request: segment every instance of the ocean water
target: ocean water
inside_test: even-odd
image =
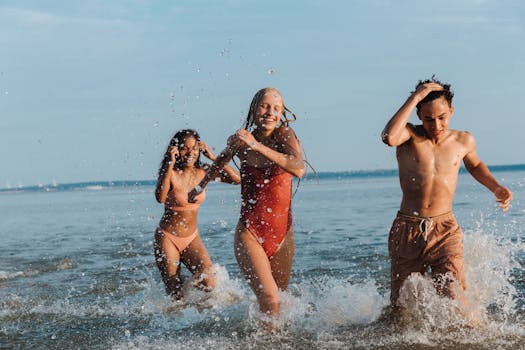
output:
[[[469,327],[457,313],[455,302],[436,295],[427,276],[415,276],[408,281],[406,289],[408,312],[404,323],[391,323],[384,313],[389,299],[389,263],[387,249],[387,235],[399,205],[401,195],[397,178],[390,173],[335,174],[302,181],[294,199],[294,216],[296,251],[290,289],[282,295],[282,314],[273,321],[274,331],[261,329],[261,319],[253,294],[240,274],[233,253],[233,232],[239,213],[239,186],[210,184],[206,201],[201,208],[199,222],[201,235],[216,266],[219,280],[216,290],[209,294],[188,287],[185,302],[174,303],[166,297],[152,254],[152,235],[164,208],[154,200],[152,183],[125,185],[81,184],[58,188],[0,192],[0,349],[521,349],[525,348],[525,281],[524,276],[525,168],[495,171],[495,176],[511,188],[515,198],[509,212],[502,214],[490,193],[466,174],[460,175],[454,207],[456,216],[464,231],[465,260],[470,306],[483,322],[477,327]]]

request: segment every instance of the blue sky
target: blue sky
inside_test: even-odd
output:
[[[180,128],[194,127],[211,146],[221,150],[228,135],[239,128],[252,97],[259,88],[273,86],[280,89],[287,104],[298,114],[298,120],[293,126],[302,142],[309,160],[318,171],[396,168],[394,151],[381,143],[379,136],[385,123],[404,101],[419,79],[430,77],[434,72],[441,80],[451,83],[455,93],[455,113],[450,127],[471,132],[477,138],[479,156],[489,165],[523,163],[523,135],[525,120],[521,102],[525,77],[525,5],[523,1],[493,1],[473,0],[433,2],[409,0],[303,1],[98,1],[0,1],[0,160],[2,164],[0,187],[99,180],[133,180],[154,179],[161,156],[171,135]]]

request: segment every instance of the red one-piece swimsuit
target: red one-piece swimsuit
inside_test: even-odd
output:
[[[261,168],[248,165],[244,162],[241,167],[241,194],[242,198],[241,215],[241,220],[245,226],[254,236],[262,246],[268,257],[271,257],[279,248],[292,224],[291,196],[292,190],[292,175],[281,168],[274,164],[268,167]]]

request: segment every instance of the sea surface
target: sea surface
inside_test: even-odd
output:
[[[402,323],[391,322],[386,311],[389,301],[389,263],[387,249],[387,235],[400,203],[401,193],[395,172],[325,173],[302,180],[293,201],[296,251],[289,290],[282,294],[282,314],[272,321],[272,331],[262,326],[266,318],[260,314],[253,294],[240,274],[233,253],[233,233],[240,207],[240,187],[211,183],[199,215],[200,233],[216,267],[219,281],[215,291],[208,294],[188,286],[184,302],[175,303],[167,298],[152,253],[152,236],[163,210],[154,200],[154,182],[101,182],[0,190],[0,349],[492,349],[525,349],[525,202],[525,166],[493,168],[494,175],[514,192],[514,200],[509,211],[503,214],[496,204],[493,195],[464,172],[460,174],[454,206],[456,216],[464,231],[465,261],[468,287],[467,297],[481,324],[473,328],[459,315],[454,301],[436,295],[428,276],[414,276],[407,282],[406,317]]]

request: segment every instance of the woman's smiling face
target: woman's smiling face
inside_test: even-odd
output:
[[[181,158],[182,165],[187,166],[194,166],[195,162],[197,161],[200,154],[199,142],[197,140],[194,136],[188,135],[185,139],[183,144],[179,148],[179,154]]]
[[[255,115],[254,122],[257,128],[261,129],[261,131],[273,131],[277,126],[280,120],[281,116],[283,112],[283,103],[282,98],[279,92],[275,90],[268,90],[264,95],[259,102],[257,106]]]

